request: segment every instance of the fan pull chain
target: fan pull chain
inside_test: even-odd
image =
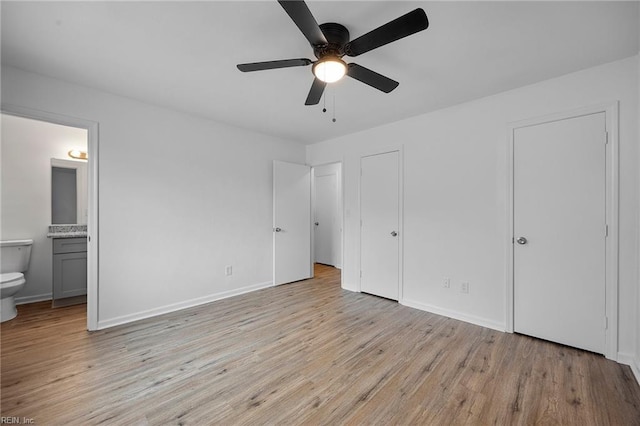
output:
[[[333,107],[332,122],[336,123],[336,116],[335,111],[336,109],[335,104],[336,106],[335,96],[335,92],[331,86],[329,86],[328,90],[325,90],[322,95],[323,105],[322,113],[326,113],[327,112],[326,103],[327,92],[330,91],[333,99]]]
[[[322,112],[325,113],[326,113],[327,109],[326,108],[326,91],[324,91],[322,96],[323,100],[323,108]]]
[[[335,101],[335,91],[333,91],[333,115],[332,122],[336,123],[335,110],[336,112]]]

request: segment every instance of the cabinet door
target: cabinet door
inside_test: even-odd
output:
[[[58,299],[77,296],[86,295],[87,291],[87,252],[73,253],[57,254],[53,256],[53,270],[54,274],[53,281],[53,298]]]
[[[87,252],[87,237],[80,237],[78,238],[57,238],[53,240],[53,255],[66,253]]]

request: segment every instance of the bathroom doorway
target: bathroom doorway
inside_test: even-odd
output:
[[[60,136],[55,149],[40,152],[36,149],[18,150],[11,155],[17,156],[14,163],[28,165],[41,176],[51,177],[53,163],[52,158],[64,159],[69,156],[69,160],[78,159],[72,151],[82,151],[82,146],[86,147],[83,155],[86,159],[86,177],[82,178],[86,186],[86,211],[77,210],[76,225],[83,221],[87,228],[86,239],[87,330],[96,330],[98,321],[98,137],[98,123],[73,117],[8,105],[2,105],[2,144],[11,144],[11,139],[20,140],[20,127],[15,127],[19,122],[30,123],[32,131],[31,138],[37,140],[38,133],[49,128],[57,128],[56,135]],[[10,167],[4,168],[6,157],[9,153],[3,145],[2,190],[3,227],[2,239],[18,238],[14,233],[40,241],[41,253],[37,253],[38,245],[32,251],[32,263],[35,255],[40,257],[40,274],[48,272],[48,277],[52,278],[52,241],[46,238],[49,225],[53,224],[51,201],[51,186],[40,182],[40,191],[49,191],[48,196],[42,197],[49,206],[37,206],[21,203],[26,197],[21,196],[20,189],[36,178],[29,172],[15,173],[9,176]],[[39,287],[23,298],[17,297],[18,303],[28,303],[51,299],[53,294],[53,280],[48,292],[46,288],[45,280],[41,280]],[[47,219],[32,219],[27,227],[24,219],[37,213]],[[23,292],[29,289],[29,277],[27,274],[27,285]],[[12,216],[16,219],[11,222],[4,220]],[[86,144],[77,143],[82,138]],[[7,134],[13,128],[13,135]],[[42,256],[49,256],[43,262]],[[4,188],[13,188],[7,192]],[[14,124],[7,127],[3,124]]]
[[[313,167],[312,201],[313,205],[313,231],[312,250],[314,263],[331,266],[342,269],[342,261],[343,241],[342,234],[343,227],[342,204],[342,163],[332,163]]]

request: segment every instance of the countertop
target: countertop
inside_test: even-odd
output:
[[[47,235],[48,238],[72,238],[87,237],[87,225],[66,224],[64,225],[50,225]]]

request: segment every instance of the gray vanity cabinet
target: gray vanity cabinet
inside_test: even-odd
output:
[[[86,237],[79,238],[58,238],[53,240],[53,300],[86,295],[87,289],[87,246]]]

